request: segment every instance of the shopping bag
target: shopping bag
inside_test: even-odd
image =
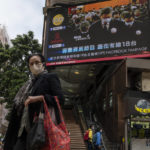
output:
[[[55,124],[52,120],[52,119],[48,110],[47,104],[46,104],[45,100],[43,100],[44,104],[44,109],[45,113],[44,118],[44,125],[46,133],[46,143],[45,147],[40,150],[70,150],[70,139],[69,134],[66,128],[66,127],[62,113],[60,106],[59,101],[56,95],[55,98],[58,107],[61,123],[59,124]]]
[[[27,150],[33,150],[43,148],[41,147],[45,146],[46,138],[44,123],[44,115],[42,111],[43,104],[42,106],[41,104],[41,109],[39,115],[37,119],[32,122],[34,122],[32,127],[29,132],[27,136],[27,145],[26,143]]]

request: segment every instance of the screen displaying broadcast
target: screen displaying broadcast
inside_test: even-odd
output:
[[[85,63],[100,61],[114,60],[123,59],[127,57],[130,58],[150,57],[150,37],[149,39],[150,29],[149,4],[148,0],[110,0],[108,1],[95,3],[77,6],[71,7],[62,7],[52,8],[48,10],[47,22],[46,41],[44,54],[46,58],[46,66],[59,65]]]

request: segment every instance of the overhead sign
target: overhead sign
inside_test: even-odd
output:
[[[137,2],[129,3],[129,0],[111,0],[109,1],[96,3],[79,6],[69,7],[62,7],[52,8],[48,10],[47,23],[46,43],[44,52],[46,57],[46,66],[54,65],[58,65],[71,64],[91,62],[122,59],[127,57],[131,58],[144,57],[150,57],[150,40],[149,36],[150,30],[150,26],[148,4],[148,0],[139,0],[137,4]]]

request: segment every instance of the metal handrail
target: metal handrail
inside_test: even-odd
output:
[[[103,135],[101,133],[102,142],[105,150],[107,150],[104,139],[103,140]]]

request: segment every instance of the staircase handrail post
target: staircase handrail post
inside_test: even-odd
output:
[[[107,150],[104,139],[103,140],[103,135],[101,133],[102,142],[105,150]]]

